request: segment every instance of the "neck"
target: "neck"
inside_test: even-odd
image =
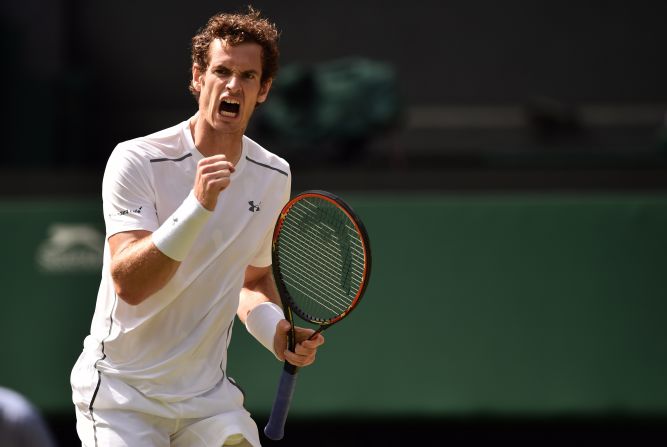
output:
[[[227,133],[218,131],[209,126],[206,120],[195,117],[190,123],[190,130],[196,147],[203,156],[208,157],[215,155],[225,155],[228,161],[236,165],[241,157],[242,149],[242,133]]]

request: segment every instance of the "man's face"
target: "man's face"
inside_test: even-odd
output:
[[[199,102],[200,118],[205,119],[210,127],[217,131],[228,133],[244,133],[256,105],[265,101],[271,85],[271,79],[262,85],[260,81],[262,73],[261,46],[255,43],[244,43],[234,46],[229,45],[219,38],[211,43],[209,50],[209,63],[207,68],[204,72],[198,65],[193,66],[193,84],[200,93]]]

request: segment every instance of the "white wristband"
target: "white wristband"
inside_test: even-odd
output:
[[[194,243],[202,228],[212,214],[213,213],[202,206],[191,191],[187,197],[179,207],[152,235],[152,242],[159,250],[167,256],[177,261],[183,261]]]
[[[285,319],[283,311],[279,306],[271,302],[264,302],[253,308],[248,315],[245,322],[248,332],[252,335],[266,348],[274,354],[278,358],[274,348],[274,341],[277,325],[281,320]]]

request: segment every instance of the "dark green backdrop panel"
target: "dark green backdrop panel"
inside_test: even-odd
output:
[[[17,389],[46,411],[70,408],[69,372],[82,348],[83,337],[88,333],[100,276],[103,241],[103,224],[100,204],[92,202],[66,201],[3,201],[0,205],[0,231],[4,256],[1,277],[3,306],[0,315],[0,357],[2,364],[0,371],[0,385]]]
[[[302,370],[291,413],[295,415],[346,413],[397,414],[519,414],[590,413],[667,414],[667,327],[663,322],[667,309],[667,196],[534,196],[462,197],[438,195],[346,195],[365,222],[372,241],[374,268],[371,284],[360,308],[331,331],[315,365]],[[0,317],[1,384],[19,389],[46,410],[69,410],[68,375],[88,328],[99,278],[92,241],[102,233],[99,205],[93,202],[2,202],[0,228],[4,237],[4,309]],[[257,414],[269,411],[281,366],[237,324],[231,348],[229,372],[246,391],[248,408]]]

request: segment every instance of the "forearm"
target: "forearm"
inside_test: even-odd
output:
[[[117,294],[128,303],[135,305],[140,303],[163,287],[172,277],[194,244],[201,230],[211,216],[211,211],[205,208],[191,192],[183,202],[165,222],[153,233],[141,230],[115,234],[108,239],[112,256],[111,272]]]
[[[285,320],[278,293],[270,267],[259,268],[255,267],[247,267],[244,286],[241,292],[240,303],[238,310],[238,316],[245,324],[249,332],[265,347],[275,355],[278,360],[282,361],[286,360],[296,366],[305,366],[310,364],[314,361],[317,347],[325,341],[322,335],[318,334],[311,339],[314,333],[314,329],[293,328],[297,344],[293,352],[288,352],[288,334],[292,329],[289,322]]]
[[[239,305],[237,313],[240,320],[245,324],[248,313],[258,305],[265,302],[272,302],[280,305],[279,297],[273,281],[272,275],[269,273],[258,278],[246,281],[241,291]]]
[[[123,300],[132,305],[139,304],[162,288],[173,276],[179,266],[180,262],[170,258],[155,247],[149,234],[129,243],[116,253],[111,264],[111,274],[116,292]]]
[[[250,266],[246,271],[244,285],[241,291],[239,305],[237,313],[239,318],[245,324],[248,331],[254,337],[280,360],[284,360],[283,354],[284,348],[281,340],[284,336],[286,329],[281,332],[283,336],[279,335],[278,328],[281,323],[285,323],[282,308],[278,305],[279,297],[275,287],[270,267],[259,268]]]

